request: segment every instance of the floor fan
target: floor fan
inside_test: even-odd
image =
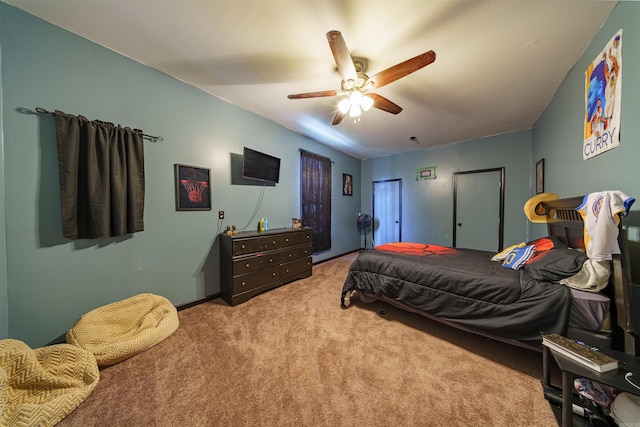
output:
[[[357,227],[360,234],[364,239],[364,250],[368,249],[367,248],[367,234],[371,233],[373,222],[372,217],[367,214],[359,214],[357,221]],[[372,244],[373,247],[373,241]]]

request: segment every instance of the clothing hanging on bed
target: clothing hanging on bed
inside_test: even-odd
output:
[[[620,250],[617,242],[618,236],[618,227],[620,220],[619,216],[624,216],[628,215],[629,210],[635,199],[626,195],[620,191],[603,191],[591,193],[586,195],[581,205],[576,208],[582,217],[584,222],[584,236],[586,252],[589,258],[597,260],[612,260],[612,254],[619,254]]]

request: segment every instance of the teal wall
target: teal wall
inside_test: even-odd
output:
[[[0,338],[8,337],[8,301],[6,251],[6,236],[5,227],[4,190],[5,184],[4,173],[4,161],[3,150],[4,144],[3,107],[3,87],[1,77],[2,73],[0,71]],[[2,44],[0,39],[0,70],[4,69],[3,65]],[[2,22],[2,9],[0,4],[0,25]]]
[[[0,184],[0,213],[0,336],[23,340],[34,348],[58,340],[82,314],[99,306],[147,291],[168,297],[177,306],[220,292],[216,235],[221,225],[255,228],[260,217],[269,217],[270,228],[288,226],[300,214],[299,147],[333,159],[332,249],[313,258],[318,261],[356,250],[361,244],[354,222],[360,207],[360,187],[355,187],[353,198],[341,196],[342,172],[360,177],[360,161],[270,122],[179,81],[0,2],[0,43],[2,67],[0,86],[2,97]],[[163,136],[164,142],[145,141],[145,230],[122,238],[71,241],[61,237],[55,130],[52,116],[19,113],[17,107],[34,110],[37,106],[142,129],[146,134]],[[231,154],[241,154],[244,145],[282,158],[281,182],[277,186],[264,188],[264,199],[251,223],[263,186],[231,185]],[[202,212],[176,212],[173,173],[175,162],[211,169],[213,210]],[[217,211],[224,210],[226,219],[218,224]]]
[[[526,240],[527,224],[522,208],[528,198],[530,181],[529,166],[531,146],[531,134],[529,130],[517,132],[441,147],[410,152],[398,155],[362,161],[362,183],[369,183],[369,192],[363,191],[362,204],[362,212],[372,213],[371,181],[402,178],[402,241],[428,242],[441,245],[451,245],[453,226],[453,173],[465,171],[505,167],[506,184],[505,189],[505,243]],[[416,169],[429,166],[436,166],[436,179],[424,181],[416,181]]]
[[[566,197],[602,190],[620,190],[633,197],[640,199],[640,169],[638,165],[640,158],[640,53],[638,47],[640,43],[640,3],[623,1],[618,3],[608,19],[564,81],[533,129],[531,167],[542,157],[545,162],[545,190]],[[585,72],[588,66],[598,55],[619,29],[623,29],[622,40],[622,62],[621,137],[620,146],[585,161],[582,157],[582,148],[585,96]],[[629,216],[622,221],[627,233],[633,282],[640,283],[640,201],[635,203]],[[532,232],[539,235],[544,231],[542,225],[533,225]]]

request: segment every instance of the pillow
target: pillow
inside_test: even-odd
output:
[[[507,257],[502,264],[505,267],[513,269],[518,270],[523,267],[527,260],[532,257],[535,252],[535,245],[527,245],[522,247],[518,247],[509,252]]]
[[[533,262],[546,251],[557,248],[564,249],[569,248],[561,242],[557,237],[553,236],[549,236],[533,240],[534,241],[527,242],[527,245],[534,245],[536,248],[536,253],[527,261],[527,265],[528,264]]]
[[[512,250],[518,248],[525,246],[524,242],[518,244],[510,246],[509,247],[494,255],[491,259],[493,261],[504,261]]]
[[[550,282],[558,282],[562,279],[570,277],[579,272],[587,258],[586,254],[580,251],[566,248],[567,249],[554,249],[542,252],[524,266],[525,271],[536,280]]]
[[[536,252],[540,252],[556,248],[569,248],[560,241],[558,237],[552,236],[547,236],[549,237],[544,237],[536,239],[526,243],[526,245],[534,245],[536,249]]]

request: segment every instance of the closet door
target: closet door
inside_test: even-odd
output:
[[[402,181],[399,179],[391,179],[393,180],[373,181],[373,245],[379,245],[391,242],[397,242],[401,241],[401,193]]]
[[[504,168],[454,173],[453,247],[477,249],[496,252],[502,249],[503,243],[504,189]]]

